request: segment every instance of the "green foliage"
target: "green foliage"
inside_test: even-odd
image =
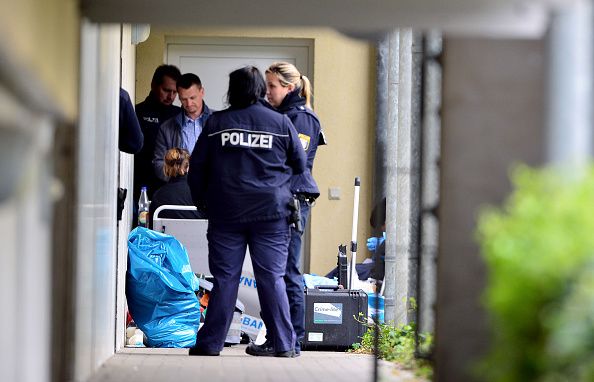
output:
[[[479,219],[478,234],[482,254],[487,263],[488,277],[484,300],[491,322],[493,337],[491,351],[479,369],[481,376],[487,381],[594,381],[594,254],[594,169],[573,178],[554,169],[536,170],[519,166],[512,175],[515,190],[502,209],[484,210]]]
[[[416,327],[415,323],[395,325],[392,323],[378,325],[379,338],[378,339],[378,358],[397,363],[400,367],[414,371],[416,375],[426,378],[431,378],[433,371],[432,365],[426,360],[415,357],[415,345]],[[368,327],[362,338],[360,343],[353,344],[353,352],[368,354],[374,354],[374,341],[375,325],[365,323]],[[421,333],[419,336],[419,351],[425,354],[429,354],[433,343],[433,336],[428,333]]]

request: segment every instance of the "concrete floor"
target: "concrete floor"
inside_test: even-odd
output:
[[[188,356],[188,349],[126,348],[109,359],[90,380],[90,382],[162,382],[167,381],[186,382],[193,381],[216,382],[328,382],[373,382],[373,356],[341,352],[303,351],[301,357],[290,359],[267,357],[255,357],[245,354],[245,344],[227,348],[217,357]],[[421,381],[408,372],[399,370],[391,363],[380,361],[380,381],[390,382]]]

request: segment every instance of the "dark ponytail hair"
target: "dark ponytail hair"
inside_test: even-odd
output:
[[[230,73],[229,78],[229,86],[227,94],[227,101],[230,107],[234,109],[245,108],[257,102],[266,95],[266,85],[263,77],[260,71],[254,66],[246,66]]]

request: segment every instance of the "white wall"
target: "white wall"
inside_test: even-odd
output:
[[[77,218],[76,301],[75,313],[76,323],[74,376],[76,380],[85,380],[110,356],[114,353],[115,341],[117,250],[116,192],[118,185],[119,152],[117,146],[120,74],[120,24],[98,26],[83,20],[81,27],[81,76],[77,184]]]
[[[125,327],[126,311],[125,288],[125,277],[127,265],[127,238],[132,225],[132,209],[133,205],[136,201],[133,200],[133,181],[134,155],[120,152],[119,177],[120,187],[128,189],[125,208],[122,214],[122,218],[118,225],[118,235],[117,244],[118,248],[117,257],[116,326],[116,350],[122,348],[125,344]],[[135,98],[135,59],[136,51],[135,47],[131,42],[131,26],[125,23],[122,27],[121,52],[121,86],[129,93],[132,103]]]

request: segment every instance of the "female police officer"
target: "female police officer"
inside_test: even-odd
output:
[[[305,170],[305,154],[296,131],[288,118],[264,106],[261,101],[266,92],[266,85],[258,68],[249,66],[231,72],[227,97],[230,108],[212,114],[198,140],[191,159],[188,180],[194,201],[205,205],[209,219],[207,238],[209,243],[209,268],[215,278],[205,322],[198,334],[196,346],[190,350],[190,355],[219,355],[232,319],[244,257],[248,245],[253,265],[263,319],[272,342],[275,356],[294,357],[295,332],[292,327],[284,280],[289,238],[288,207],[291,196],[290,181],[292,175]]]
[[[270,104],[280,112],[287,115],[291,120],[298,133],[307,157],[307,167],[305,171],[292,177],[291,184],[291,191],[296,195],[300,205],[301,213],[301,228],[305,228],[312,203],[320,195],[318,187],[311,173],[318,145],[324,145],[325,141],[318,118],[311,108],[311,85],[309,79],[301,74],[294,65],[286,62],[275,62],[266,70],[267,98]],[[296,355],[300,355],[300,343],[305,333],[305,301],[303,287],[303,279],[300,269],[300,258],[302,237],[303,231],[292,229],[286,271],[284,278],[290,307],[291,319],[297,338],[295,349]],[[254,344],[250,344],[250,351],[263,355],[275,352],[269,340],[263,344],[258,346]]]

